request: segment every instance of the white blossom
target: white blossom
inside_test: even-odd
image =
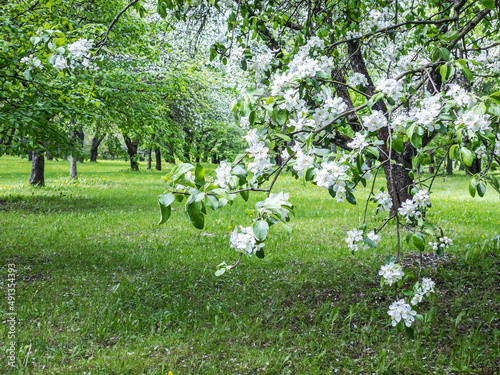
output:
[[[392,208],[393,205],[392,200],[389,194],[385,192],[381,191],[379,191],[374,197],[374,198],[381,207],[376,208],[379,210],[382,209],[389,212]]]
[[[354,137],[352,141],[348,143],[347,142],[347,146],[353,149],[358,149],[361,151],[366,147],[369,145],[366,141],[366,136],[358,132],[356,132]]]
[[[390,305],[388,313],[391,319],[392,326],[396,326],[402,319],[407,327],[411,327],[411,326],[415,319],[416,311],[412,310],[411,306],[403,299],[394,302]]]
[[[370,132],[374,132],[381,128],[387,126],[387,120],[386,118],[381,111],[374,110],[371,115],[367,116],[363,116],[363,126]]]
[[[240,233],[236,227],[230,237],[230,247],[239,252],[245,252],[249,254],[253,254],[266,245],[263,243],[257,244],[257,240],[253,234],[253,230],[251,226],[247,227],[240,226]]]
[[[224,188],[228,187],[228,184],[231,177],[231,166],[229,165],[224,161],[222,161],[219,167],[217,167],[215,171],[217,179],[213,183],[219,186],[219,187]]]
[[[58,70],[61,70],[69,67],[68,66],[66,59],[63,56],[59,55],[58,55],[55,60],[53,67]]]
[[[404,275],[404,271],[402,269],[401,265],[393,262],[390,263],[385,265],[382,265],[380,270],[379,271],[379,275],[381,275],[385,280],[390,287],[393,283],[398,281],[402,279]]]

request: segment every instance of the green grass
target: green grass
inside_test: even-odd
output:
[[[378,270],[385,256],[394,253],[395,227],[388,226],[377,249],[349,254],[344,241],[346,231],[358,226],[364,207],[335,203],[327,193],[316,187],[302,185],[287,177],[278,183],[277,190],[289,191],[297,212],[291,237],[279,226],[273,227],[266,243],[266,259],[245,258],[237,268],[219,278],[214,277],[215,266],[223,261],[234,262],[238,255],[229,248],[229,234],[237,224],[248,225],[251,221],[244,211],[263,198],[255,193],[247,203],[237,199],[234,207],[210,212],[204,231],[193,229],[177,209],[165,226],[157,227],[159,216],[156,196],[163,191],[162,172],[129,171],[125,160],[78,164],[80,180],[75,184],[69,181],[69,162],[52,160],[46,164],[46,188],[29,188],[30,161],[6,156],[0,158],[0,279],[6,296],[7,264],[16,263],[17,369],[8,369],[5,356],[7,325],[0,326],[0,373],[25,374],[187,374],[373,374],[455,374],[460,373],[499,374],[500,278],[500,249],[488,239],[500,233],[499,197],[489,189],[485,197],[472,199],[467,192],[468,177],[458,176],[437,181],[431,218],[455,241],[447,255],[423,270],[423,274],[436,280],[437,294],[422,306],[426,322],[417,324],[415,340],[410,340],[389,325],[387,310],[394,297],[387,289],[380,289]],[[409,268],[417,267],[413,249],[403,243],[404,262]],[[381,218],[372,217],[374,206],[369,207],[369,222],[377,224]],[[4,297],[0,309],[4,317],[8,307]],[[363,188],[358,194],[358,202],[369,193]]]

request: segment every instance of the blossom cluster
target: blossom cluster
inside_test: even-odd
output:
[[[334,161],[321,163],[321,169],[315,168],[316,176],[314,181],[318,186],[328,190],[331,186],[336,193],[336,200],[340,203],[344,202],[346,195],[346,187],[345,189],[346,182],[349,178],[346,172],[350,168],[346,165],[339,164]]]
[[[393,205],[392,200],[389,194],[385,192],[381,191],[379,191],[374,197],[374,198],[380,206],[377,208],[377,212],[378,211],[382,209],[389,212],[392,208]]]
[[[390,286],[395,282],[396,282],[402,279],[404,275],[404,272],[400,264],[399,264],[392,262],[391,263],[384,265],[382,265],[380,270],[379,271],[379,275],[383,277],[386,283]]]
[[[361,73],[354,73],[353,75],[349,77],[347,82],[348,84],[349,85],[353,87],[360,86],[365,87],[368,85],[368,81],[365,75]]]
[[[224,161],[222,161],[215,171],[217,179],[213,183],[221,188],[228,188],[228,186],[231,176],[231,166],[229,165]]]
[[[432,248],[435,252],[436,251],[439,249],[448,249],[452,244],[453,246],[453,241],[449,238],[445,236],[439,238],[439,242],[429,242],[429,244]]]
[[[277,73],[273,80],[273,84],[271,88],[271,96],[280,96],[284,94],[285,89],[291,86],[296,87],[299,80],[308,77],[315,77],[317,73],[321,72],[325,74],[329,75],[334,65],[333,57],[321,56],[317,58],[310,56],[315,49],[324,49],[324,41],[317,37],[312,37],[307,43],[306,45],[300,47],[293,59],[288,65],[288,70],[281,73]]]
[[[433,281],[429,278],[423,278],[422,281],[422,285],[420,286],[419,287],[417,282],[416,290],[411,302],[412,305],[416,305],[421,302],[424,296],[429,293],[434,293],[434,290],[435,282]]]
[[[289,210],[284,206],[292,208],[292,204],[289,201],[289,193],[278,192],[280,193],[271,193],[263,202],[259,202],[256,206],[256,208],[263,207],[259,212],[262,217],[268,217],[273,212],[265,207],[271,207],[280,212],[280,218],[284,221],[288,220],[288,216]]]
[[[422,190],[420,190],[414,195],[412,200],[408,199],[404,202],[403,202],[401,206],[398,210],[399,214],[405,218],[407,222],[411,222],[413,218],[414,219],[421,215],[420,210],[430,206],[430,201],[429,192]]]
[[[366,141],[366,134],[361,133],[357,131],[352,139],[352,141],[347,143],[347,146],[353,149],[358,149],[361,151],[370,144]]]
[[[382,92],[395,101],[399,100],[402,96],[403,84],[402,79],[397,81],[391,78],[389,79],[384,79],[378,82],[377,87],[376,85],[376,90]]]
[[[265,143],[259,140],[259,138],[255,129],[251,129],[243,138],[246,140],[249,146],[246,150],[251,158],[254,158],[254,161],[250,162],[248,166],[248,170],[256,175],[264,173],[265,171],[273,166],[271,162],[268,154],[269,148],[265,146]]]
[[[359,251],[360,242],[363,242],[363,235],[364,231],[355,228],[351,231],[347,231],[347,236],[348,236],[345,240],[349,249],[352,251]],[[381,236],[377,235],[374,231],[370,231],[366,237],[372,241],[376,246],[381,240]],[[369,245],[364,245],[362,249],[367,249]]]
[[[260,250],[260,249],[266,245],[263,243],[259,243],[255,237],[251,226],[247,227],[240,226],[240,232],[236,227],[230,237],[230,247],[235,249],[236,251],[244,253],[253,254]]]
[[[57,70],[62,70],[67,68],[72,69],[79,67],[89,68],[96,69],[96,65],[92,63],[88,54],[92,46],[91,42],[84,38],[82,38],[67,46],[67,49],[70,55],[66,56],[60,54],[56,55],[53,63],[53,67]]]
[[[466,129],[473,132],[478,132],[485,135],[485,131],[491,131],[490,122],[486,118],[486,116],[482,115],[477,115],[471,111],[467,111],[469,112],[465,112],[460,116],[457,119],[454,123],[458,127],[463,124]]]
[[[377,130],[387,126],[387,120],[383,113],[383,112],[375,110],[374,110],[371,115],[363,117],[363,125],[369,132],[373,132],[377,131]]]
[[[415,315],[417,315],[416,311],[412,310],[411,306],[406,303],[405,299],[400,299],[400,300],[393,302],[389,307],[388,313],[391,319],[392,326],[396,326],[402,319],[407,327],[411,327],[415,319]]]

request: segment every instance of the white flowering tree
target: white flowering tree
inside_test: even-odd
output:
[[[264,257],[266,237],[272,224],[280,224],[288,230],[293,207],[286,192],[274,192],[275,181],[285,172],[323,188],[340,204],[357,204],[356,189],[360,185],[371,187],[365,206],[372,200],[386,217],[381,226],[375,226],[366,219],[366,208],[362,225],[347,232],[346,245],[353,252],[378,246],[382,227],[393,221],[397,230],[397,250],[380,269],[381,284],[395,289],[395,301],[387,308],[392,324],[412,335],[414,320],[420,318],[418,307],[426,295],[434,291],[434,281],[423,277],[408,288],[409,279],[400,265],[401,241],[405,239],[421,252],[431,248],[439,256],[453,243],[442,230],[429,221],[426,214],[430,209],[433,182],[449,158],[470,167],[476,158],[483,158],[484,169],[471,178],[469,194],[483,196],[488,186],[500,193],[500,185],[494,173],[500,162],[500,136],[499,132],[500,96],[495,81],[499,74],[498,1],[489,0],[421,1],[363,1],[359,0],[302,2],[296,1],[227,1],[179,2],[167,3],[159,0],[158,7],[175,9],[179,13],[218,10],[227,17],[227,32],[215,40],[210,58],[241,65],[253,79],[233,108],[236,121],[248,131],[246,153],[231,161],[221,162],[214,176],[206,176],[202,165],[180,164],[166,176],[167,191],[159,197],[162,224],[168,219],[174,201],[183,202],[187,218],[197,228],[202,229],[209,209],[218,209],[233,202],[238,195],[247,200],[250,192],[264,192],[268,197],[256,205],[251,225],[243,225],[231,235],[230,246],[240,253],[240,258],[234,265],[220,264],[216,273],[220,275],[238,264],[243,254]],[[431,176],[421,177],[421,167],[429,164],[434,150],[443,151]],[[388,188],[375,192],[376,179],[383,179]],[[485,86],[493,87],[493,92],[482,91]]]

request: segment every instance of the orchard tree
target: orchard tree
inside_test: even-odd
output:
[[[448,157],[468,167],[480,156],[486,158],[485,167],[471,178],[469,189],[471,195],[484,196],[487,187],[500,192],[499,182],[493,173],[500,164],[500,137],[499,132],[500,94],[496,85],[487,93],[479,91],[484,77],[499,77],[499,2],[494,0],[412,1],[315,0],[311,1],[210,1],[186,2],[180,0],[171,2],[158,1],[160,14],[171,8],[179,17],[217,12],[227,17],[227,31],[217,38],[211,50],[211,58],[226,64],[238,64],[254,79],[233,107],[236,120],[248,133],[244,137],[248,144],[247,152],[230,161],[222,161],[213,176],[206,175],[203,166],[186,163],[176,166],[166,177],[167,189],[159,198],[162,224],[168,220],[173,205],[183,202],[186,215],[195,228],[203,229],[209,209],[215,210],[232,203],[240,195],[245,201],[251,192],[264,192],[268,197],[256,204],[251,225],[242,225],[231,234],[230,246],[241,254],[236,264],[219,264],[216,276],[238,265],[242,255],[264,257],[266,239],[271,225],[280,224],[289,232],[293,206],[286,192],[274,192],[275,183],[282,173],[289,172],[298,179],[320,186],[340,204],[357,204],[356,190],[359,185],[371,187],[365,206],[362,224],[347,232],[346,246],[353,253],[378,246],[383,228],[393,221],[397,235],[397,251],[388,257],[380,270],[381,284],[395,291],[395,301],[387,308],[392,324],[412,336],[415,318],[420,319],[419,306],[425,296],[434,291],[434,281],[419,276],[410,289],[405,289],[410,276],[400,266],[402,241],[406,241],[421,252],[431,248],[439,257],[454,241],[428,219],[433,183]],[[376,212],[386,217],[380,227],[366,219],[370,201],[377,205]],[[420,167],[430,163],[432,150],[436,159],[434,173],[423,178]],[[388,189],[375,190],[377,179],[384,178]]]

